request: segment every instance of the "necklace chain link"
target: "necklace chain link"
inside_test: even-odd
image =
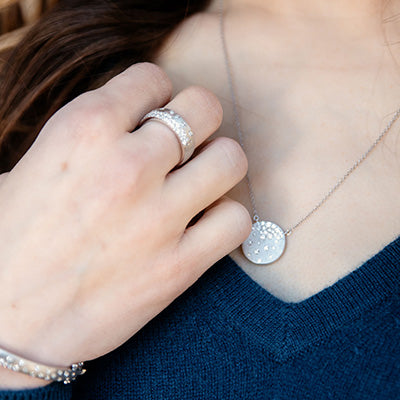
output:
[[[343,183],[349,176],[368,156],[372,151],[381,141],[386,134],[391,128],[400,115],[400,107],[394,114],[392,118],[373,143],[369,148],[346,172],[326,194],[312,209],[295,224],[284,232],[285,237],[291,235],[294,229],[295,229],[314,214]],[[238,97],[235,88],[235,83],[233,77],[233,73],[232,64],[228,53],[224,25],[224,0],[220,0],[220,7],[219,17],[220,27],[220,37],[223,49],[224,58],[232,104],[235,124],[240,145],[246,153],[245,148],[239,114],[239,108]],[[257,223],[260,219],[257,210],[255,197],[251,182],[248,174],[246,174],[246,180],[248,188],[250,200],[252,205],[253,221]]]

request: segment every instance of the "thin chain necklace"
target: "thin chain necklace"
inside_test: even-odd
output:
[[[374,148],[378,145],[400,115],[400,107],[394,114],[390,121],[366,152],[354,163],[318,203],[294,225],[285,231],[278,225],[271,221],[261,220],[257,211],[255,197],[251,182],[248,174],[246,174],[246,179],[252,208],[253,220],[252,231],[247,239],[242,243],[242,250],[246,258],[250,261],[256,264],[269,264],[275,261],[283,254],[286,244],[286,238],[291,235],[293,231],[317,211],[344,182],[353,171],[367,158]],[[239,105],[234,82],[231,63],[227,49],[224,26],[224,1],[221,0],[219,16],[220,24],[220,37],[223,49],[224,58],[231,97],[235,124],[240,144],[245,151],[245,148],[238,109]]]

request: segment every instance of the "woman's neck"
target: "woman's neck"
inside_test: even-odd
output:
[[[256,9],[258,13],[267,14],[269,18],[290,19],[295,19],[298,21],[320,20],[329,23],[335,23],[339,29],[346,29],[357,27],[357,29],[369,30],[374,29],[381,20],[385,11],[393,6],[390,1],[385,3],[381,0],[356,0],[352,1],[344,0],[336,0],[328,2],[324,0],[220,0],[212,0],[208,11],[217,12],[220,8],[222,3],[224,3],[224,7],[228,12]]]
[[[236,8],[257,8],[273,14],[285,15],[298,17],[300,16],[332,18],[362,17],[375,15],[384,5],[383,0],[355,0],[351,1],[345,0],[336,0],[328,2],[324,0],[234,0],[223,0],[225,7],[229,9]],[[222,0],[213,0],[210,7],[218,8]]]

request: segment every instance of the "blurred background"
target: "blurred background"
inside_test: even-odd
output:
[[[53,6],[58,0],[0,0],[0,51],[2,54],[13,47],[23,35],[26,30],[45,12]]]

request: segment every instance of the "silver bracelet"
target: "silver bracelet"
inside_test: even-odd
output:
[[[70,383],[75,380],[78,376],[83,375],[86,371],[83,367],[83,363],[81,362],[71,365],[69,368],[48,366],[31,361],[9,352],[7,350],[0,348],[0,365],[13,371],[23,373],[35,378],[43,379],[47,381],[61,382],[62,380],[66,384]]]

